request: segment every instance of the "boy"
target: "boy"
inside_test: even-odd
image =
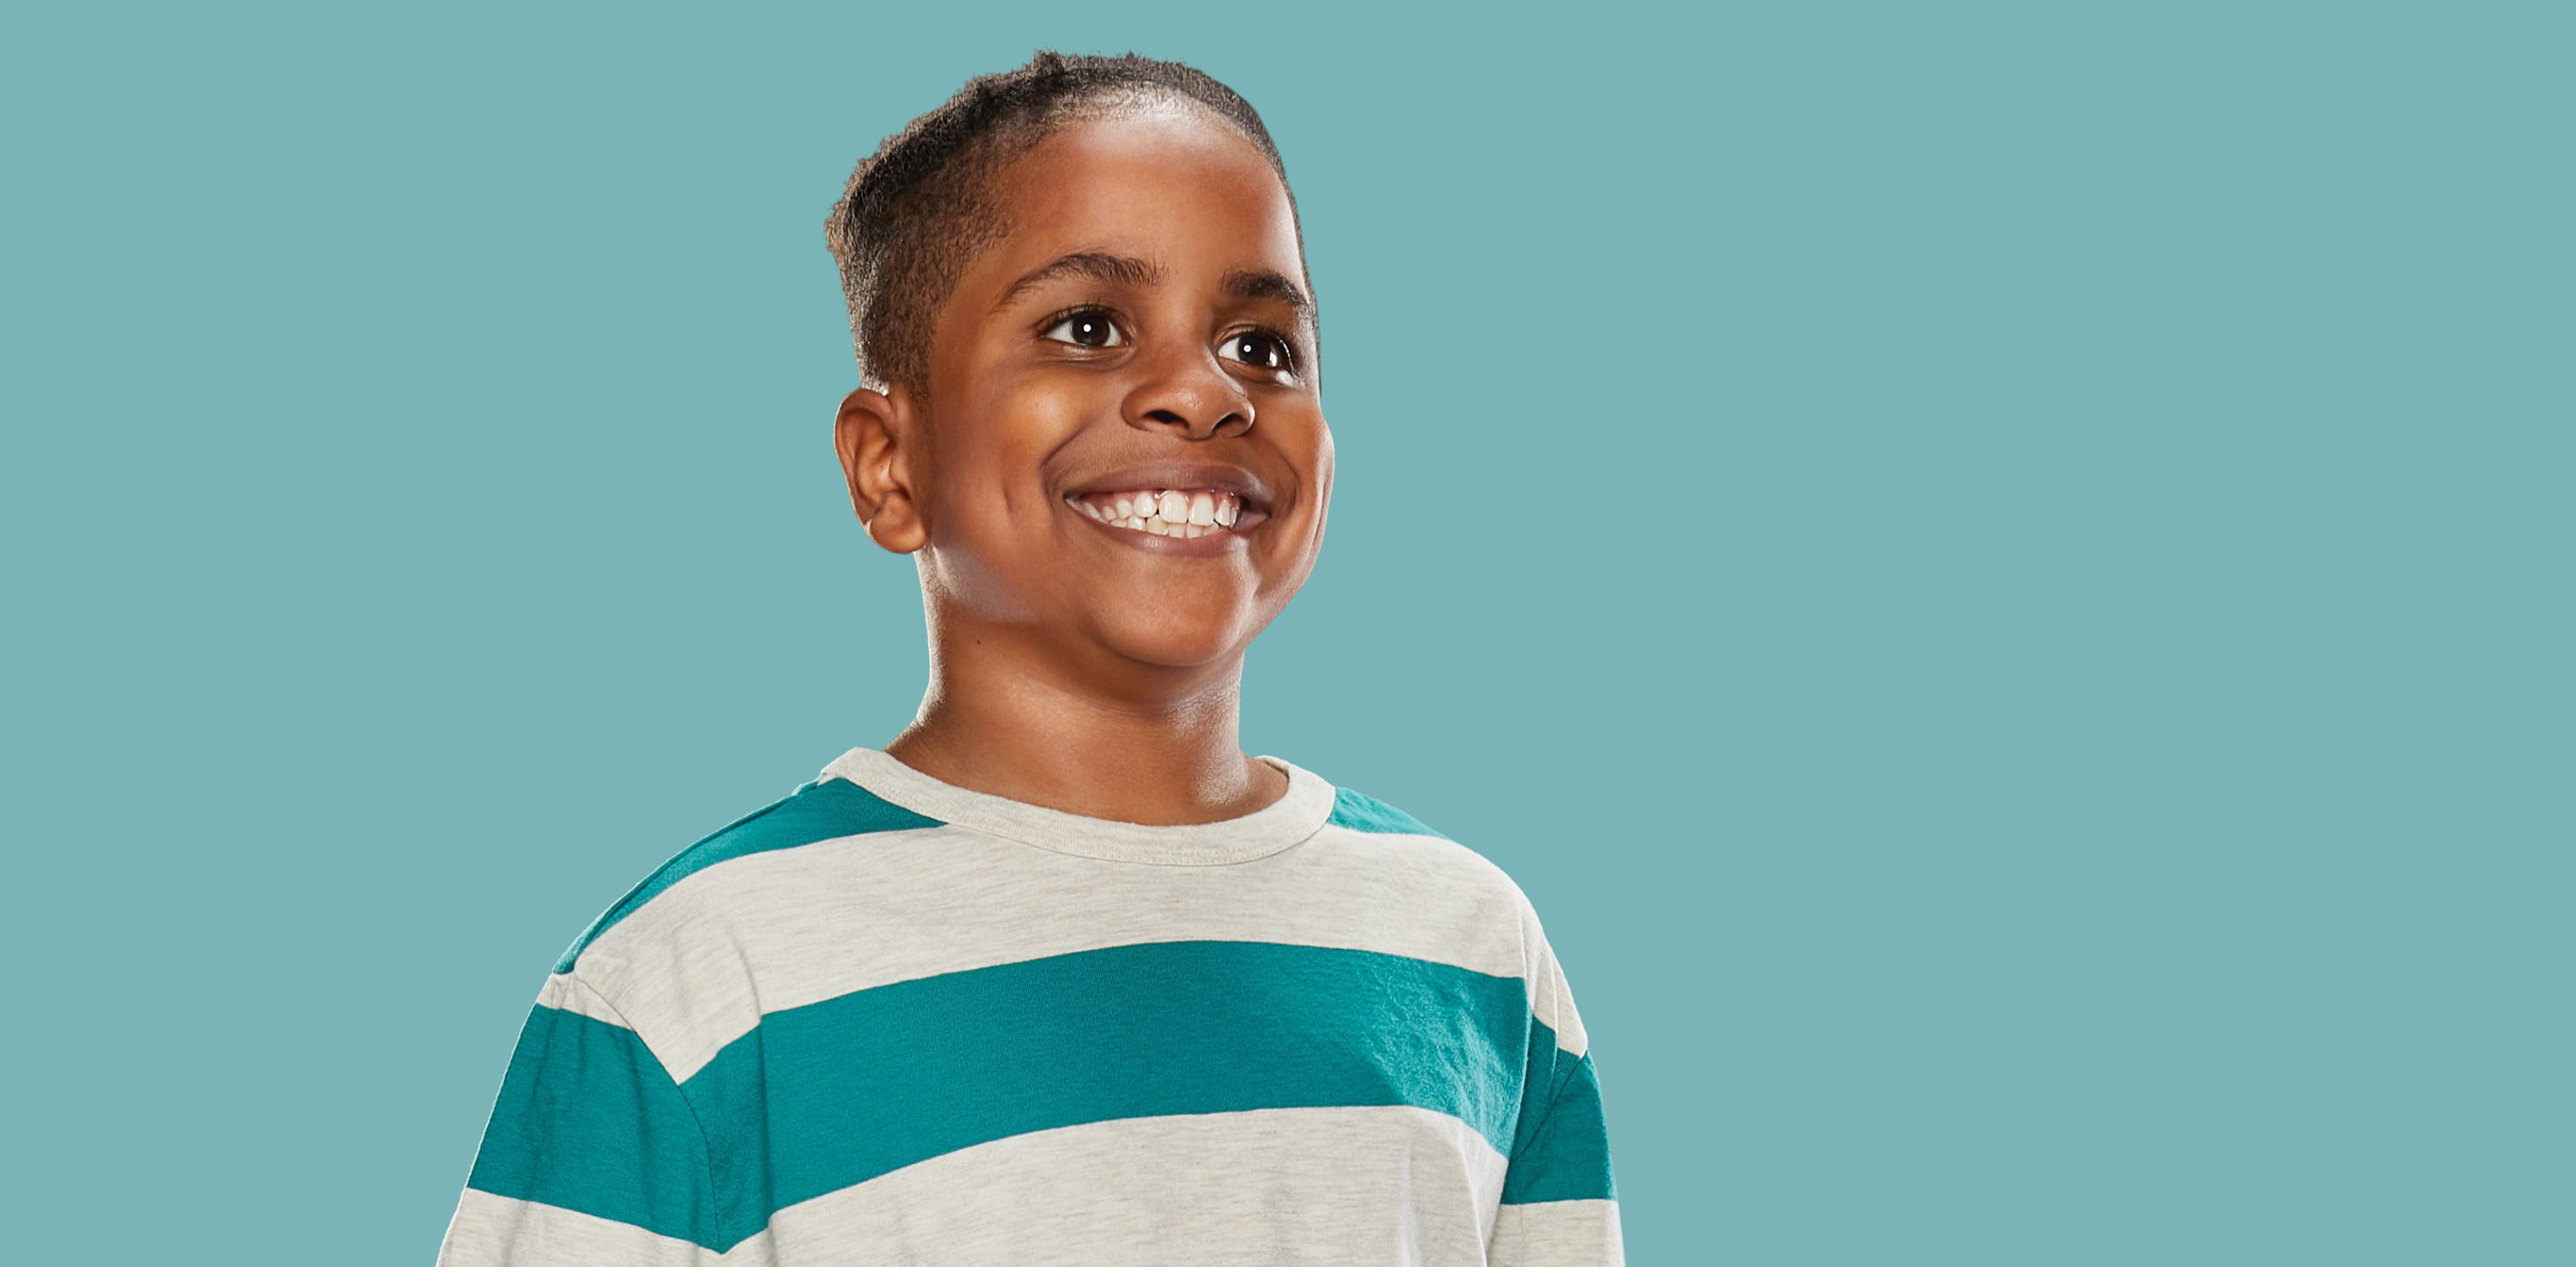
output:
[[[1209,77],[1174,62],[1041,54],[1019,70],[979,78],[862,161],[827,227],[852,312],[863,386],[840,405],[836,442],[856,513],[877,545],[916,557],[928,616],[932,681],[916,720],[882,749],[854,748],[790,796],[691,845],[605,912],[556,964],[521,1037],[439,1261],[446,1264],[1309,1263],[1613,1264],[1623,1256],[1600,1098],[1568,983],[1524,895],[1497,867],[1397,809],[1236,743],[1242,654],[1309,575],[1324,529],[1333,451],[1318,401],[1316,316],[1285,169],[1252,107]]]

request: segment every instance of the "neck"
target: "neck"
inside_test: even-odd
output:
[[[1286,791],[1287,777],[1239,750],[1241,652],[1202,666],[1163,666],[1108,656],[1087,663],[1067,663],[1062,647],[1034,644],[1020,628],[933,619],[930,686],[915,720],[883,749],[908,766],[953,785],[1084,816],[1155,825],[1203,823],[1244,816],[1273,802]]]

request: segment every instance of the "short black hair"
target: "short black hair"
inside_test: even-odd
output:
[[[901,384],[926,397],[931,321],[977,253],[1007,233],[1008,227],[988,193],[989,180],[1001,164],[1067,123],[1161,100],[1195,101],[1228,122],[1259,150],[1287,188],[1285,165],[1254,107],[1232,89],[1185,63],[1144,57],[1131,51],[1118,56],[1069,55],[1043,48],[1020,68],[972,78],[943,105],[913,120],[858,164],[825,223],[827,244],[840,271],[861,379],[873,387]],[[1287,196],[1303,264],[1302,228],[1291,191]]]

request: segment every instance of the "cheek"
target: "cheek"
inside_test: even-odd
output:
[[[1047,448],[1060,444],[1083,428],[1086,422],[1114,404],[1116,397],[1109,380],[1100,377],[1063,374],[1033,374],[996,398],[1000,429],[1011,434],[1017,443]]]
[[[1329,427],[1319,424],[1319,437],[1317,467],[1318,471],[1319,505],[1328,506],[1335,468],[1335,453],[1333,439]]]
[[[1300,432],[1292,450],[1301,473],[1300,494],[1306,502],[1307,513],[1319,525],[1327,510],[1335,472],[1335,451],[1331,431],[1319,414],[1301,421]]]
[[[941,420],[937,443],[940,492],[956,510],[951,518],[972,535],[997,546],[1026,537],[1032,524],[1044,521],[1055,509],[1049,487],[1050,465],[1059,451],[1080,432],[1094,408],[1082,392],[1057,385],[1032,383],[981,393]]]

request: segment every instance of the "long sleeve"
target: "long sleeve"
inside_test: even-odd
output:
[[[611,1263],[664,1267],[705,1267],[719,1257],[702,1243],[714,1239],[716,1200],[707,1145],[694,1111],[666,1068],[604,997],[568,972],[550,976],[518,1040],[464,1192],[438,1254],[438,1267],[551,1267]]]
[[[1586,1035],[1562,968],[1532,913],[1524,906],[1524,926],[1531,962],[1532,1025],[1522,1107],[1488,1255],[1490,1267],[1625,1267],[1608,1137],[1599,1082]]]

